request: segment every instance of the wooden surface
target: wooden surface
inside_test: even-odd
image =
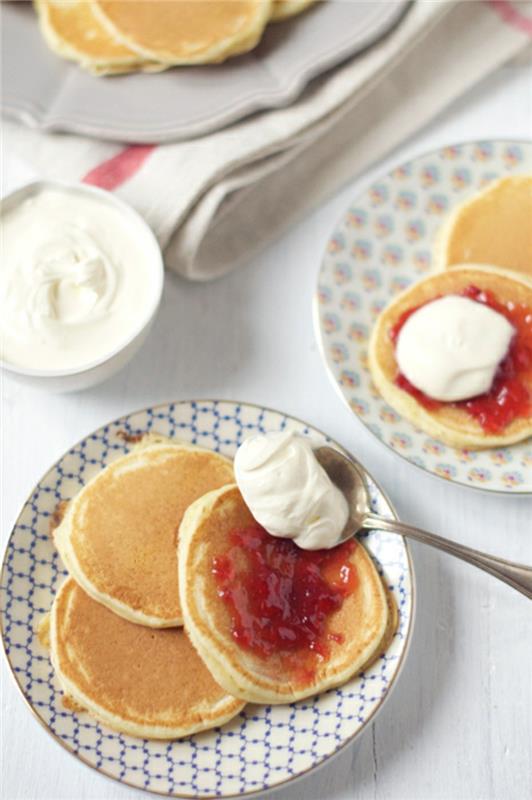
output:
[[[167,275],[163,306],[150,339],[134,362],[111,381],[85,393],[68,396],[45,396],[4,379],[2,390],[2,536],[5,541],[20,506],[40,476],[72,443],[109,419],[146,405],[179,398],[224,398],[258,402],[300,416],[324,430],[357,455],[384,486],[403,519],[512,559],[532,563],[532,499],[494,496],[450,485],[416,469],[380,445],[345,409],[322,368],[312,328],[311,303],[320,258],[331,227],[361,187],[380,172],[409,157],[448,143],[486,137],[532,138],[532,75],[530,66],[507,67],[457,103],[414,140],[357,181],[242,270],[221,281],[206,285],[193,285]],[[287,788],[262,796],[270,800],[500,800],[522,800],[532,796],[532,760],[531,603],[494,579],[435,551],[413,545],[418,588],[417,619],[411,652],[396,689],[377,719],[360,740],[320,770]],[[61,750],[30,715],[2,662],[3,748],[0,795],[7,800],[116,800],[147,796],[104,778]]]

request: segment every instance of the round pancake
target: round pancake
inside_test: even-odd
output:
[[[90,3],[85,0],[37,0],[36,5],[44,38],[52,50],[62,57],[79,62],[81,66],[97,74],[106,74],[126,72],[139,68],[147,64],[137,53],[113,38],[95,17]]]
[[[61,587],[52,606],[50,633],[51,660],[61,686],[66,694],[100,721],[117,731],[145,738],[176,739],[223,724],[242,710],[244,703],[230,696],[216,683],[190,643],[183,629],[154,630],[125,620],[89,597],[70,577]]]
[[[69,504],[65,515],[54,535],[55,543],[68,570],[86,592],[118,614],[134,622],[154,627],[168,627],[182,624],[178,590],[176,551],[179,524],[188,505],[206,492],[234,481],[231,462],[214,452],[190,446],[162,443],[135,450],[120,458],[96,475]]]
[[[315,4],[318,0],[273,0],[270,18],[273,21],[279,21],[300,14],[311,5]]]
[[[107,30],[120,41],[143,57],[169,64],[197,64],[223,61],[227,56],[251,50],[260,39],[270,14],[272,0],[180,0],[174,3],[167,0],[91,0],[94,12]]]
[[[342,643],[331,641],[329,656],[316,665],[314,675],[301,677],[301,665],[309,655],[307,651],[294,651],[287,660],[287,654],[276,654],[263,658],[238,646],[232,637],[230,612],[219,596],[212,568],[214,558],[225,553],[232,547],[228,538],[231,531],[256,524],[237,487],[233,485],[211,492],[191,505],[185,514],[180,528],[178,561],[181,602],[186,628],[191,640],[218,683],[235,696],[251,702],[280,704],[294,701],[342,684],[381,653],[380,645],[389,634],[388,624],[390,613],[384,587],[372,561],[361,544],[357,544],[350,559],[357,572],[357,587],[345,599],[340,609],[332,614],[329,623],[331,630],[345,637]]]
[[[436,269],[446,269],[458,264],[487,264],[517,272],[532,280],[532,174],[505,177],[490,184],[482,191],[456,207],[441,228],[434,247],[434,258]]]
[[[389,336],[390,329],[398,320],[402,313],[441,295],[455,294],[471,285],[491,291],[502,302],[513,301],[532,308],[532,286],[518,275],[488,266],[466,266],[456,267],[430,276],[416,283],[398,296],[379,316],[372,332],[369,345],[369,366],[373,380],[378,390],[387,403],[416,426],[434,438],[457,448],[478,449],[508,445],[525,439],[532,434],[532,418],[516,418],[499,434],[486,433],[477,421],[463,409],[447,405],[435,410],[429,410],[419,404],[415,398],[395,384],[397,369],[394,346]],[[532,383],[528,389],[532,393]]]

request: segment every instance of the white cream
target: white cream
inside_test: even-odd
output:
[[[445,402],[465,400],[487,392],[492,385],[498,366],[507,353],[515,329],[504,316],[486,305],[461,296],[449,295],[428,303],[413,313],[406,321],[399,334],[396,347],[396,358],[400,370],[410,383],[430,397]]]
[[[255,519],[272,535],[292,539],[301,548],[311,550],[334,547],[338,543],[348,518],[348,504],[342,493],[332,482],[314,455],[310,441],[290,431],[253,436],[245,440],[236,453],[234,467],[237,483],[245,501]]]
[[[154,301],[155,286],[152,257],[143,231],[139,232],[133,221],[120,209],[92,194],[57,188],[42,189],[2,214],[0,224],[2,247],[2,266],[0,274],[0,350],[2,359],[16,367],[58,371],[80,368],[102,359],[126,342],[140,327]]]

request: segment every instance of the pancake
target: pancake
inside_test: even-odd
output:
[[[300,14],[311,5],[315,4],[318,0],[273,0],[270,18],[273,21],[279,21]]]
[[[465,409],[446,404],[436,410],[430,410],[421,405],[413,396],[396,385],[397,365],[394,349],[389,333],[404,312],[437,297],[450,294],[457,294],[472,285],[493,293],[499,302],[520,303],[532,309],[532,286],[519,276],[496,268],[475,265],[456,267],[430,276],[416,283],[398,296],[380,315],[373,329],[369,346],[369,366],[373,380],[379,392],[389,405],[419,428],[434,438],[457,448],[477,449],[505,446],[528,438],[532,433],[532,417],[517,417],[499,433],[487,433],[476,420]],[[532,394],[532,380],[528,382],[528,391]]]
[[[52,606],[50,633],[51,660],[61,687],[68,697],[103,723],[120,732],[146,738],[176,739],[223,724],[242,710],[244,703],[230,696],[216,683],[190,643],[183,629],[154,630],[125,620],[88,596],[70,577],[61,587]]]
[[[490,184],[483,190],[455,208],[441,228],[434,249],[434,258],[436,269],[446,269],[458,264],[490,264],[494,266],[516,272],[532,280],[532,174],[505,177]]]
[[[272,0],[181,0],[174,2],[167,0],[91,0],[94,12],[103,25],[111,35],[142,57],[171,65],[198,64],[224,61],[227,57],[252,49],[260,39],[270,14]]]
[[[36,0],[35,4],[39,15],[40,24],[43,35],[50,48],[62,57],[79,62],[81,66],[96,74],[112,74],[127,72],[149,64],[135,52],[112,37],[95,17],[90,3],[85,0]]]
[[[213,560],[227,553],[232,547],[230,536],[232,531],[257,525],[234,484],[212,492],[191,505],[185,514],[180,528],[178,561],[179,569],[180,595],[186,630],[198,652],[219,684],[233,695],[249,702],[281,704],[294,701],[342,684],[379,655],[381,644],[390,633],[389,624],[390,614],[384,587],[371,559],[360,542],[355,545],[349,563],[356,571],[356,586],[327,621],[327,633],[336,638],[327,641],[328,654],[313,665],[309,675],[305,667],[311,654],[308,650],[296,650],[289,653],[273,652],[264,657],[237,644],[232,632],[232,614],[221,598],[213,571]]]
[[[138,448],[118,459],[95,476],[69,504],[63,520],[55,532],[54,540],[67,569],[87,593],[116,613],[134,622],[153,627],[169,627],[183,624],[178,594],[176,547],[179,524],[188,505],[206,492],[234,481],[231,462],[214,452],[180,444],[160,444]]]

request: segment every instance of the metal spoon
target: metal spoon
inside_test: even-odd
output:
[[[314,451],[316,457],[331,479],[343,492],[349,504],[350,515],[342,536],[342,541],[365,530],[379,529],[399,534],[439,549],[476,566],[511,586],[532,600],[532,567],[519,564],[492,556],[396,520],[379,516],[372,512],[366,478],[362,467],[332,448],[323,445]]]

